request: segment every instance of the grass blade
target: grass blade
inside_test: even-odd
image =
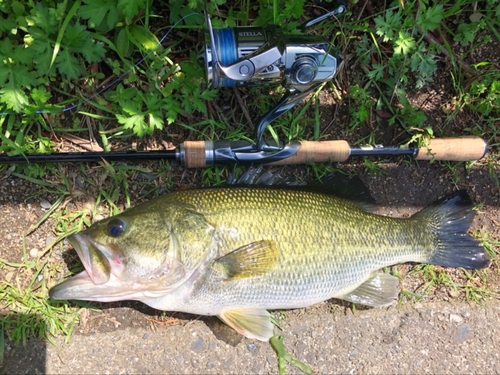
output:
[[[50,63],[50,67],[52,67],[56,59],[60,49],[63,36],[66,29],[70,21],[76,13],[79,8],[81,4],[81,0],[77,0],[73,5],[66,16],[66,17],[59,30],[52,55],[52,58]]]

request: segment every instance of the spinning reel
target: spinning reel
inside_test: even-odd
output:
[[[207,42],[200,56],[201,63],[205,66],[208,82],[212,87],[259,86],[266,84],[283,85],[287,91],[278,103],[260,119],[256,129],[256,142],[248,152],[279,152],[287,148],[293,148],[293,144],[283,145],[268,145],[263,140],[263,134],[268,124],[290,109],[323,83],[333,78],[343,59],[332,44],[323,37],[307,35],[287,35],[278,25],[269,25],[265,27],[242,27],[214,29],[209,16],[205,8],[206,25],[208,29]],[[328,13],[304,23],[301,28],[303,30],[331,16],[346,12],[345,2]]]

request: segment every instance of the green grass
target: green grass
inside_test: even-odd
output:
[[[184,31],[185,39],[168,36],[165,48],[158,45],[159,38],[184,16],[202,9],[202,1],[164,3],[147,0],[132,0],[125,5],[117,0],[103,4],[94,0],[77,1],[70,9],[61,5],[53,12],[53,3],[46,1],[21,6],[14,0],[2,3],[2,10],[9,15],[5,29],[8,36],[3,45],[3,56],[12,55],[0,68],[0,74],[6,85],[0,96],[2,151],[13,154],[48,151],[55,146],[45,134],[81,130],[82,118],[88,117],[105,149],[133,138],[167,133],[171,125],[183,127],[199,139],[247,139],[253,137],[252,126],[273,104],[259,99],[269,95],[269,87],[248,89],[243,100],[233,101],[231,114],[217,107],[213,100],[218,91],[203,88],[204,70],[198,65],[195,50],[202,47],[198,44],[191,45],[196,33],[204,24],[200,15],[191,15],[176,26]],[[499,115],[500,74],[491,61],[480,61],[463,70],[465,55],[479,45],[498,37],[498,5],[493,1],[485,1],[477,10],[472,0],[462,0],[452,4],[409,1],[397,1],[359,17],[354,8],[338,19],[330,19],[308,32],[322,34],[336,44],[349,59],[348,64],[360,68],[357,81],[345,86],[336,80],[329,85],[338,98],[349,103],[350,120],[346,132],[364,143],[377,143],[379,127],[396,126],[402,129],[398,141],[404,143],[428,127],[426,115],[409,101],[409,93],[433,80],[437,67],[437,56],[445,53],[452,68],[450,74],[457,95],[450,99],[448,122],[458,113],[466,108],[479,114],[476,125],[463,131],[487,137],[489,141],[499,143],[494,124]],[[216,26],[261,25],[273,22],[284,26],[286,32],[297,33],[297,25],[309,6],[305,0],[233,3],[220,0],[207,3]],[[317,93],[309,101],[271,124],[267,135],[284,139],[320,139],[320,126]],[[71,122],[60,122],[61,111],[74,103],[82,103],[77,108],[79,115]],[[97,96],[110,73],[117,77],[126,74],[122,79]],[[167,24],[154,13],[163,6],[170,12]],[[30,167],[29,175],[42,176],[46,167]],[[177,51],[187,45],[191,52],[176,60]],[[113,72],[94,72],[96,64],[106,65]],[[49,121],[36,111],[54,111]],[[278,100],[284,91],[277,86],[272,97]],[[248,18],[249,9],[255,10],[253,19]],[[18,39],[22,32],[28,35],[24,41]],[[439,43],[430,43],[428,37],[437,38]],[[435,129],[435,135],[443,135],[442,129]],[[144,60],[134,68],[133,61]],[[54,32],[53,25],[61,26]]]
[[[60,272],[61,265],[52,264],[48,259],[29,261],[24,248],[24,259],[22,263],[10,263],[0,260],[0,268],[6,272],[7,278],[0,281],[0,299],[2,303],[2,308],[9,311],[1,317],[2,330],[12,342],[25,344],[27,339],[34,336],[47,339],[51,342],[54,337],[64,334],[68,341],[75,326],[78,322],[81,308],[73,308],[64,303],[56,302],[48,299],[48,291],[54,279]],[[89,307],[87,302],[82,306]]]
[[[82,270],[79,268],[65,272],[62,264],[51,255],[55,251],[64,252],[63,240],[68,236],[81,230],[100,217],[119,213],[118,203],[130,206],[129,182],[136,173],[150,173],[149,169],[137,166],[117,165],[102,163],[100,167],[94,169],[91,174],[81,170],[82,181],[86,184],[87,190],[82,190],[67,175],[73,175],[60,165],[56,174],[57,183],[50,182],[13,172],[14,176],[25,179],[38,187],[36,196],[49,194],[56,197],[54,203],[44,213],[24,234],[27,235],[38,229],[43,223],[50,220],[55,236],[46,247],[38,251],[36,259],[28,256],[23,245],[23,261],[19,263],[10,262],[0,259],[0,268],[6,277],[0,281],[0,306],[6,313],[1,318],[2,329],[14,343],[25,342],[28,337],[39,337],[51,340],[57,336],[64,335],[68,340],[78,320],[82,307],[93,308],[90,303],[78,303],[79,307],[72,307],[66,303],[50,300],[47,291],[59,280]],[[169,170],[166,166],[163,171],[151,174],[151,178],[155,180],[163,179],[167,186],[170,180],[165,175]],[[133,183],[136,189],[141,189],[144,182],[137,180]],[[161,186],[143,193],[148,196]],[[69,203],[76,201],[75,206]]]
[[[439,295],[439,290],[445,290],[450,297],[463,299],[467,302],[486,306],[489,298],[498,298],[500,291],[497,286],[497,282],[490,282],[498,279],[498,271],[496,267],[479,270],[469,270],[461,268],[456,271],[452,276],[448,269],[437,266],[426,264],[419,264],[412,267],[407,277],[418,278],[420,285],[417,290],[413,291],[402,288],[397,306],[401,306],[406,301],[419,302],[437,293]],[[482,231],[477,231],[474,235],[480,242],[485,249],[492,262],[496,263],[500,253],[500,240],[491,236],[490,231],[484,230]],[[399,266],[393,266],[392,271],[393,275],[403,280],[404,276],[400,275]],[[480,213],[481,207],[476,208]]]
[[[275,351],[278,357],[278,367],[280,375],[286,374],[286,364],[288,363],[293,366],[297,368],[304,373],[309,375],[313,373],[313,370],[308,366],[292,355],[285,349],[284,344],[284,337],[282,336],[278,337],[274,335],[270,340],[271,345]]]

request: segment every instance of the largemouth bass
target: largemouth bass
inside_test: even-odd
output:
[[[306,307],[333,297],[371,306],[387,306],[395,301],[399,292],[399,280],[390,274],[374,272],[382,268],[404,262],[430,263],[448,267],[483,268],[489,265],[489,257],[479,242],[466,233],[474,215],[470,198],[464,191],[446,198],[406,219],[385,217],[366,212],[353,202],[322,193],[289,189],[254,187],[226,187],[172,192],[127,210],[123,213],[96,223],[86,230],[69,237],[85,268],[82,272],[50,289],[50,298],[101,301],[138,300],[160,310],[178,311],[202,315],[217,315],[227,324],[246,337],[267,341],[274,333],[268,309],[288,309]]]

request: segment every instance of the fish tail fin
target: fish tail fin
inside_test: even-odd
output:
[[[455,194],[443,198],[433,205],[421,211],[413,216],[419,219],[426,219],[430,224],[431,231],[437,235],[437,245],[431,254],[428,263],[448,267],[460,267],[474,269],[486,268],[489,264],[489,257],[486,251],[479,241],[466,233],[471,224],[475,213],[472,208],[473,206],[471,199],[465,190],[461,190]]]

